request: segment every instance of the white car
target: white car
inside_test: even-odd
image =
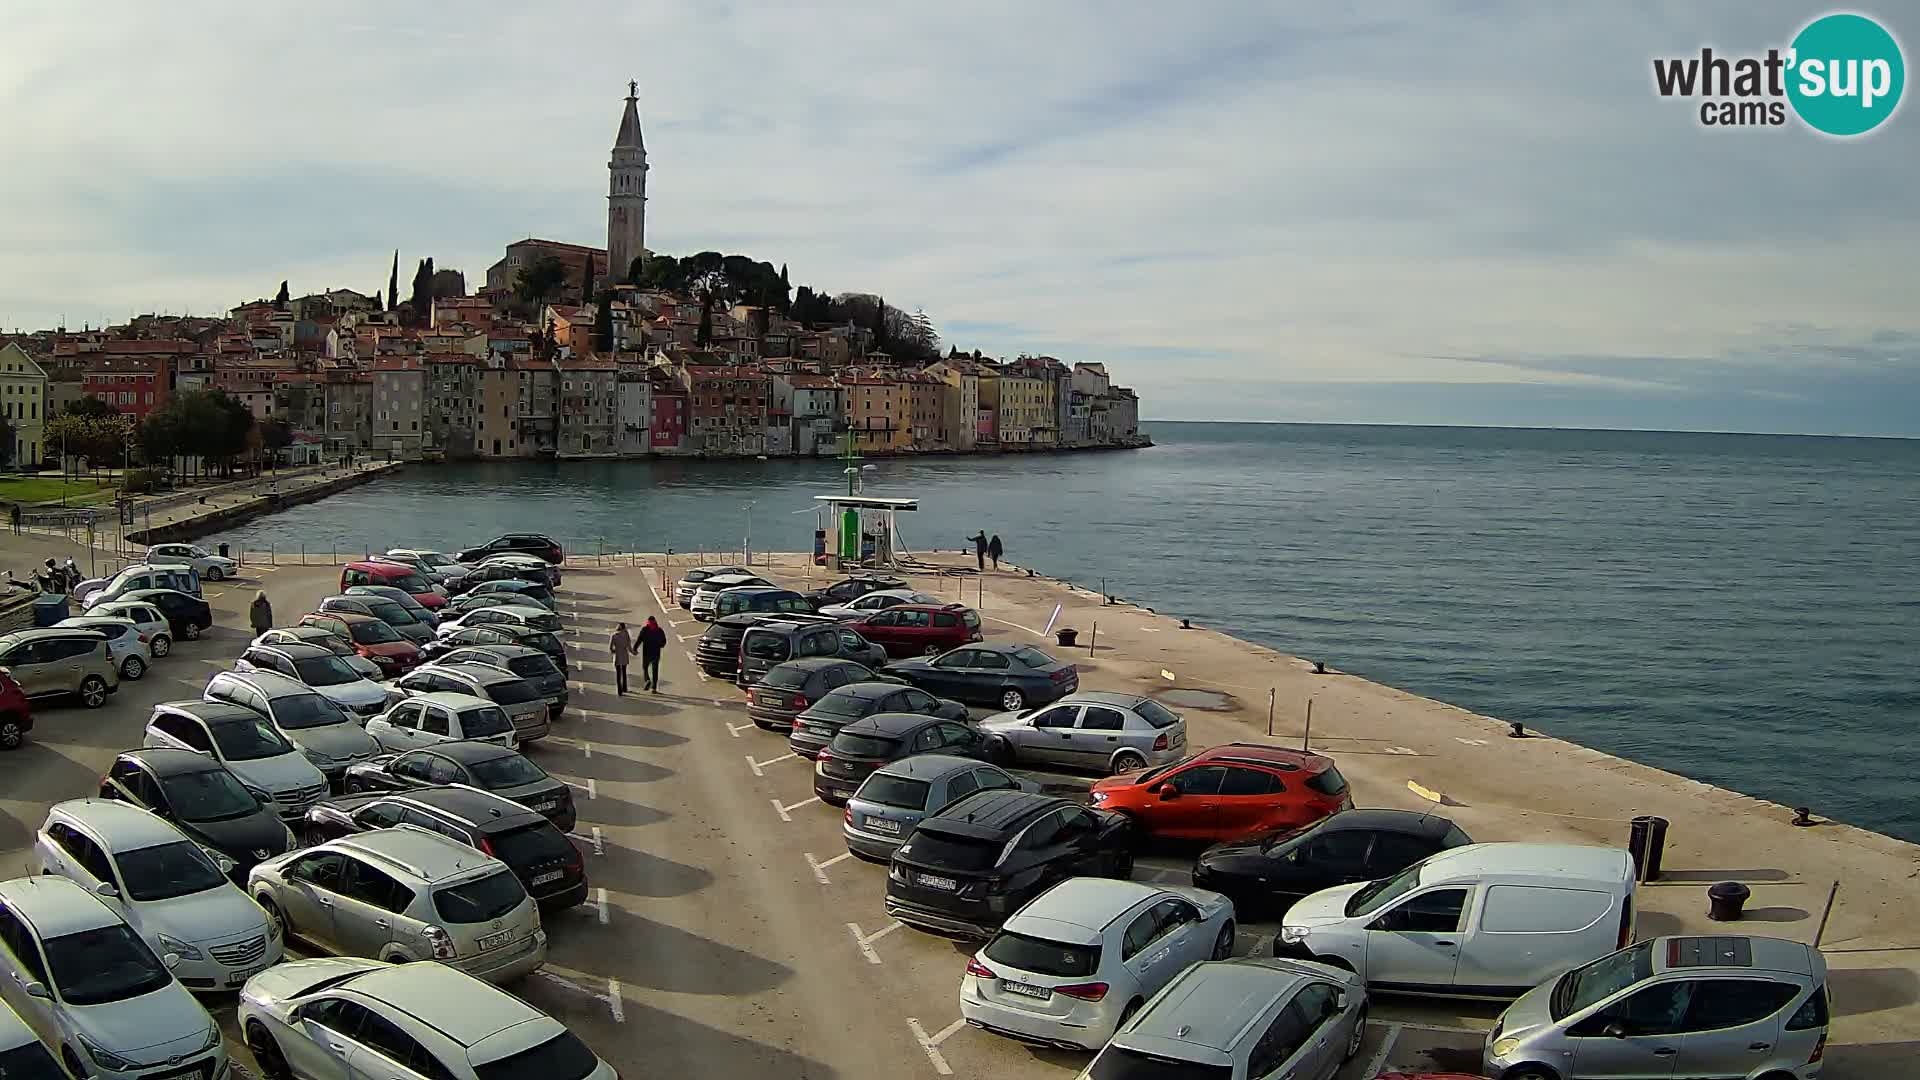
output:
[[[432,692],[406,697],[393,704],[386,712],[371,719],[366,728],[383,752],[396,753],[428,746],[440,742],[464,740],[495,743],[510,749],[517,749],[513,724],[504,710],[489,700],[464,693]]]
[[[142,634],[146,634],[149,653],[152,658],[164,658],[170,654],[172,641],[171,627],[166,617],[151,603],[135,600],[115,600],[101,603],[87,610],[89,616],[122,618],[132,621]]]
[[[18,1077],[22,1080],[67,1080],[67,1074],[62,1072],[53,1055],[35,1033],[4,1001],[0,1001],[0,1076]]]
[[[283,821],[303,821],[306,810],[329,793],[328,781],[311,760],[254,710],[233,703],[190,699],[156,704],[145,729],[142,746],[186,750],[207,755],[227,767],[255,795],[271,803]]]
[[[210,581],[219,581],[234,577],[238,574],[239,567],[236,561],[193,544],[166,543],[148,547],[144,561],[153,566],[184,565],[191,566],[202,579]]]
[[[542,606],[516,603],[473,608],[441,621],[436,630],[438,637],[445,637],[462,627],[501,624],[512,624],[557,633],[562,629],[558,615]]]
[[[318,646],[327,650],[344,661],[363,678],[374,681],[382,681],[388,673],[377,664],[355,653],[350,644],[328,630],[315,626],[298,625],[290,627],[269,629],[252,640],[249,646],[301,644]]]
[[[767,587],[775,584],[764,578],[748,573],[714,575],[700,582],[695,588],[688,608],[696,618],[704,620],[712,618],[720,592],[735,587]]]
[[[1013,914],[967,965],[958,993],[962,1017],[971,1025],[1025,1041],[1089,1050],[1102,1048],[1125,1019],[1191,964],[1230,957],[1235,937],[1234,907],[1224,895],[1189,887],[1164,888],[1125,880],[1079,877],[1055,885]]]
[[[452,1080],[499,1080],[524,1077],[545,1080],[617,1080],[617,1074],[564,1025],[511,994],[438,963],[395,965],[364,959],[330,958],[286,962],[250,980],[239,996],[237,1022],[243,1038],[269,1076],[319,1080],[416,1075]],[[409,1058],[406,1073],[388,1062],[400,1051]]]
[[[107,637],[109,655],[121,677],[130,680],[138,680],[145,674],[152,658],[149,635],[130,619],[102,616],[91,613],[62,620],[55,626],[92,630]]]
[[[709,578],[726,575],[750,575],[751,571],[743,567],[733,566],[706,566],[684,570],[676,581],[673,592],[673,599],[683,608],[689,608],[694,594],[700,584]]]
[[[448,579],[468,573],[473,567],[468,564],[462,563],[439,551],[428,549],[393,549],[385,552],[384,557],[410,566],[436,584],[444,584]]]
[[[96,896],[66,878],[41,876],[0,882],[0,997],[58,1054],[75,1076],[107,1075],[119,1080],[157,1080],[186,1077],[189,1066],[197,1069],[195,1075],[224,1080],[228,1063],[219,1026],[133,928]]]
[[[72,880],[103,901],[161,955],[177,955],[172,974],[188,989],[210,992],[238,989],[249,977],[280,961],[283,942],[261,908],[225,876],[201,847],[161,817],[131,804],[89,797],[52,805],[34,844],[42,871]]]
[[[819,609],[818,614],[836,619],[850,619],[902,604],[922,604],[940,606],[952,602],[926,593],[910,590],[880,590],[863,595],[845,604],[829,605]]]
[[[207,701],[223,701],[251,709],[261,716],[327,776],[330,784],[337,784],[350,765],[370,759],[379,749],[360,723],[333,702],[295,680],[270,672],[222,672],[212,676],[202,694]]]
[[[90,613],[99,606],[139,592],[156,589],[168,589],[185,593],[197,598],[204,598],[198,573],[186,565],[156,566],[148,564],[134,564],[125,567],[99,588],[88,592],[82,602],[82,607]]]
[[[267,671],[286,676],[314,690],[363,722],[383,709],[387,701],[387,691],[377,682],[365,676],[326,646],[303,644],[249,646],[235,662],[235,671]]]

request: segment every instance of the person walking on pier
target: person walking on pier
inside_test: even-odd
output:
[[[1004,552],[1004,548],[1000,537],[996,534],[991,537],[988,546],[988,557],[992,561],[994,569],[998,569],[999,562]]]
[[[613,660],[616,677],[617,695],[624,695],[628,690],[627,671],[633,648],[632,638],[624,622],[620,622],[610,640],[610,650]]]
[[[273,614],[269,599],[263,590],[257,592],[249,608],[249,620],[255,636],[262,634],[273,627]]]
[[[967,539],[975,545],[978,568],[982,572],[986,567],[986,558],[988,539],[983,529]]]
[[[650,615],[640,632],[643,667],[643,680],[646,688],[657,694],[659,690],[659,671],[662,654],[666,644],[666,633]]]

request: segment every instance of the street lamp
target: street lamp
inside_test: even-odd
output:
[[[745,504],[744,509],[746,517],[745,526],[745,537],[743,543],[743,550],[744,562],[747,567],[751,567],[751,541],[752,509],[758,500],[750,500]]]

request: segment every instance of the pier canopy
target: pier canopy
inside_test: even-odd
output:
[[[828,543],[828,528],[816,529],[814,557],[816,565],[832,565],[839,569],[849,569],[860,566],[893,568],[896,564],[897,537],[895,514],[902,511],[912,512],[919,510],[919,500],[914,498],[849,495],[821,495],[813,497],[831,517],[833,544]]]

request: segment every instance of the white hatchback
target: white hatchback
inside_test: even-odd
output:
[[[171,627],[166,617],[153,605],[144,601],[116,600],[102,603],[89,609],[87,615],[129,619],[146,636],[150,655],[154,658],[164,658],[170,654],[172,639]]]
[[[165,543],[149,547],[144,560],[147,564],[157,566],[184,565],[192,567],[199,576],[208,581],[220,581],[237,576],[239,567],[236,561],[193,544]]]
[[[846,603],[821,607],[818,614],[840,620],[853,619],[876,611],[903,604],[942,605],[950,602],[932,595],[912,590],[881,590],[865,594]]]
[[[121,677],[128,680],[138,680],[145,674],[152,658],[149,635],[130,619],[89,614],[60,620],[55,626],[91,630],[99,633],[107,638],[110,657]]]

